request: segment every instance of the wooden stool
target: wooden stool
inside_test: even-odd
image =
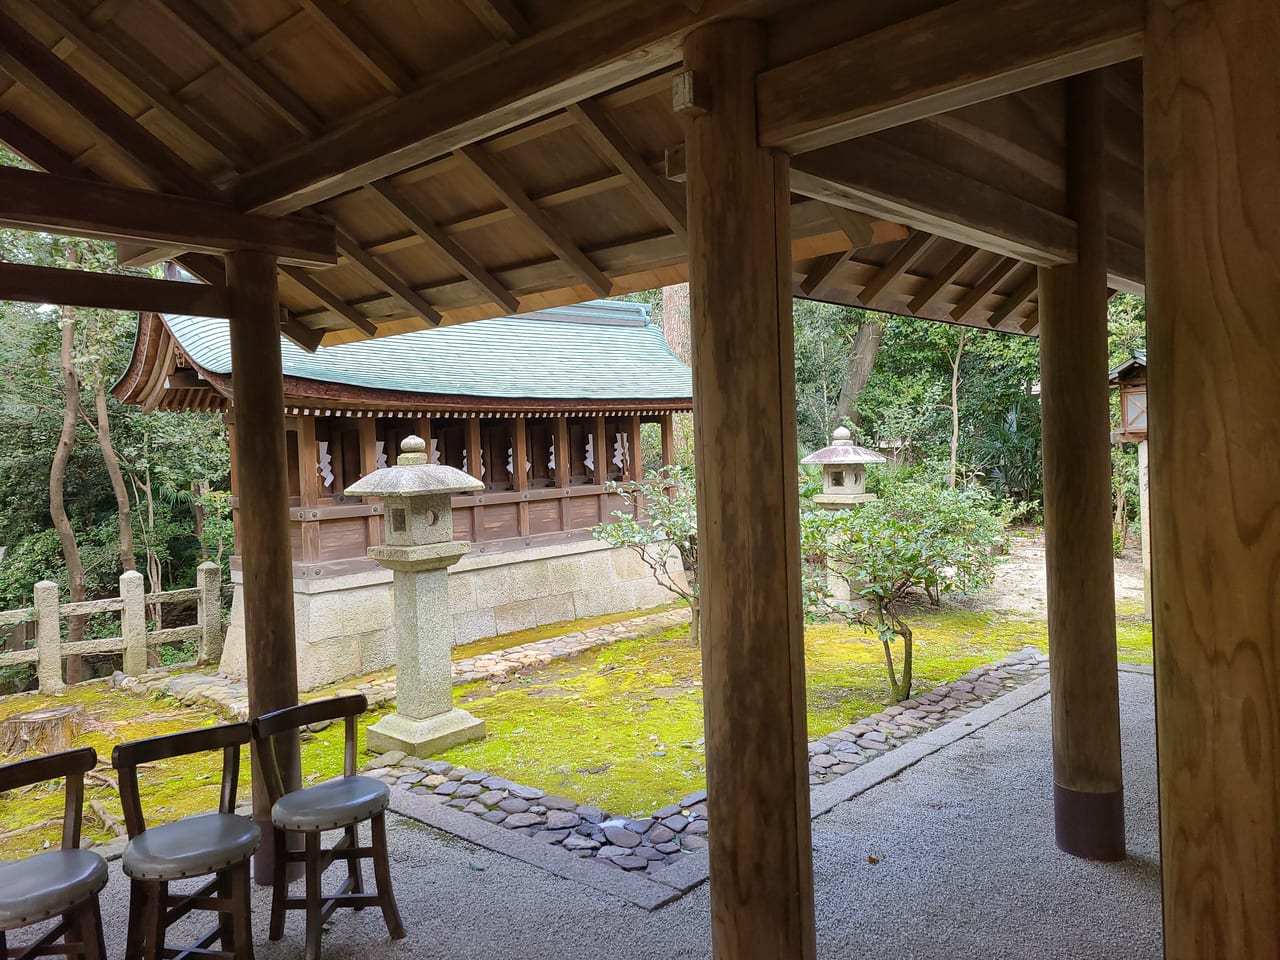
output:
[[[79,848],[81,830],[84,774],[96,766],[97,756],[93,748],[83,748],[0,766],[0,793],[53,779],[65,778],[65,806],[61,848],[0,865],[0,960],[33,958],[52,955],[79,956],[87,960],[106,960],[98,896],[108,880],[107,866],[101,855]],[[61,921],[37,941],[24,947],[8,947],[6,932],[47,920],[61,915]]]
[[[272,806],[275,852],[270,940],[281,940],[286,909],[303,909],[306,916],[305,960],[319,960],[322,925],[340,905],[360,910],[366,906],[380,906],[392,940],[406,936],[393,895],[387,850],[384,814],[390,799],[388,787],[379,780],[355,775],[358,716],[367,711],[367,699],[361,694],[313,702],[273,712],[253,720],[253,737],[259,745]],[[273,744],[273,737],[308,725],[345,718],[344,777],[284,794],[283,781]],[[349,875],[332,895],[322,893],[321,876],[335,860],[346,860]],[[287,864],[300,861],[305,864],[305,897],[288,897]],[[372,859],[377,893],[366,895],[360,865],[359,860]],[[323,831],[342,829],[345,836],[331,848],[323,849],[320,840]],[[298,851],[288,850],[287,832],[299,832],[305,835],[305,849]],[[359,846],[358,825],[367,819],[371,825],[371,847]]]
[[[120,744],[113,749],[112,764],[119,772],[120,794],[130,840],[122,858],[122,870],[131,880],[126,960],[162,960],[194,953],[243,960],[253,960],[249,891],[249,863],[262,835],[254,821],[234,814],[241,746],[249,742],[251,731],[248,724],[240,723]],[[151,828],[145,826],[138,787],[137,768],[140,764],[214,750],[223,750],[223,764],[219,812],[194,815]],[[195,909],[217,912],[219,921],[191,945],[180,948],[165,947],[166,929]],[[211,874],[214,878],[192,894],[170,895],[169,882]],[[221,940],[221,951],[208,949],[215,940]]]

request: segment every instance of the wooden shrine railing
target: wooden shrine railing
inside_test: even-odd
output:
[[[199,662],[209,662],[219,657],[223,638],[221,569],[217,564],[206,562],[197,567],[197,587],[146,594],[143,574],[132,570],[120,576],[120,593],[116,597],[60,604],[58,584],[45,580],[34,585],[34,607],[0,612],[0,627],[35,623],[35,646],[29,649],[0,652],[0,667],[35,663],[39,689],[45,693],[63,690],[62,658],[74,655],[123,653],[123,672],[134,676],[146,671],[149,650],[164,644],[196,640]],[[120,613],[120,635],[72,642],[63,641],[62,619],[116,612]],[[197,605],[197,622],[191,625],[148,630],[148,609],[161,605],[194,601]]]

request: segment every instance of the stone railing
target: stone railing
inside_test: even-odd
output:
[[[34,586],[34,607],[0,612],[0,627],[35,622],[35,645],[31,649],[0,652],[0,667],[29,663],[35,663],[39,689],[45,693],[63,690],[62,658],[73,655],[123,653],[123,672],[129,675],[139,675],[147,669],[148,650],[156,646],[195,639],[200,663],[217,660],[223,641],[221,568],[216,564],[207,562],[197,568],[197,587],[146,594],[143,574],[133,570],[120,576],[120,596],[82,602],[60,603],[58,584],[45,580]],[[120,636],[65,642],[62,637],[62,618],[110,613],[120,612]],[[148,630],[148,607],[197,600],[198,617],[194,625]]]

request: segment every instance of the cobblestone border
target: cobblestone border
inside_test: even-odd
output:
[[[690,615],[687,607],[676,607],[614,623],[541,640],[456,661],[452,665],[454,686],[482,680],[492,683],[505,683],[528,670],[538,669],[558,660],[568,659],[592,649],[627,640],[650,636],[689,622]],[[207,707],[232,720],[249,720],[248,690],[245,682],[222,674],[184,673],[175,674],[166,669],[154,669],[136,677],[118,672],[111,677],[112,686],[136,693],[168,696],[185,705]],[[365,693],[372,708],[395,700],[396,688],[394,675],[371,680],[353,679],[336,692],[340,694]]]

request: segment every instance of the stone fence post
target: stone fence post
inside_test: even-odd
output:
[[[38,687],[42,693],[56,693],[63,690],[61,638],[59,607],[59,589],[56,583],[46,580],[37,583],[34,588],[34,604],[36,612],[36,644],[38,657],[37,666]]]
[[[145,580],[139,571],[126,571],[119,579],[120,597],[122,601],[121,616],[121,627],[123,642],[123,672],[130,676],[137,676],[145,672],[147,663],[146,603]]]
[[[218,662],[221,656],[224,637],[221,599],[222,571],[218,564],[206,561],[197,567],[197,585],[200,591],[199,598],[198,617],[201,628],[201,633],[198,647],[197,662],[201,665]]]

